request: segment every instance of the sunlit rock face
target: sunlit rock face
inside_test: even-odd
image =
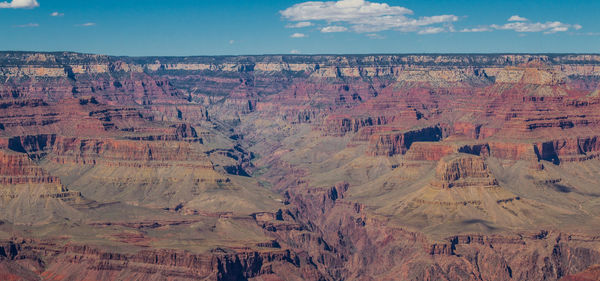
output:
[[[600,262],[600,157],[600,55],[401,55],[325,56],[155,57],[130,58],[70,53],[0,52],[0,280],[518,280],[595,280]]]

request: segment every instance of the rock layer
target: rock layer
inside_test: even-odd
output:
[[[600,152],[600,55],[385,55],[339,56],[140,57],[135,58],[69,53],[0,52],[0,220],[0,280],[95,280],[118,279],[163,280],[495,280],[577,280],[595,276],[595,264],[600,263],[598,228]]]

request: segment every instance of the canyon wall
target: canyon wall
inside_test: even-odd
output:
[[[573,280],[595,276],[600,259],[600,200],[600,159],[600,55],[534,54],[242,56],[204,57],[123,57],[70,53],[0,52],[0,269],[0,280],[555,280]]]

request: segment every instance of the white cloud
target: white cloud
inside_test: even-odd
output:
[[[507,20],[510,21],[528,21],[528,19],[523,17],[521,17],[518,15],[514,15],[512,16]]]
[[[22,28],[35,27],[39,27],[39,24],[35,23],[29,23],[27,24],[19,25],[15,25],[12,27]]]
[[[290,36],[292,38],[301,38],[308,37],[304,34],[302,33],[295,33]]]
[[[76,25],[78,26],[87,27],[94,26],[97,24],[92,22],[88,22],[86,23]]]
[[[345,27],[341,26],[328,26],[321,29],[321,32],[326,33],[343,32],[349,30]]]
[[[13,9],[22,8],[30,8],[28,9],[39,7],[39,3],[35,0],[12,0],[11,2],[3,1],[5,2],[0,2],[0,8],[15,8]]]
[[[336,32],[347,31],[350,27],[353,31],[364,33],[388,30],[399,30],[405,32],[416,32],[428,30],[427,26],[438,24],[447,24],[453,22],[458,21],[458,17],[453,15],[440,15],[416,18],[410,17],[413,13],[413,11],[404,7],[398,6],[391,6],[385,3],[376,3],[363,0],[342,0],[338,1],[312,1],[296,4],[280,12],[285,19],[295,22],[323,21],[329,24],[336,23],[337,29],[332,29],[329,26],[322,29],[321,32],[334,32],[332,30]],[[449,28],[443,30],[449,30]]]
[[[291,50],[290,53],[293,54],[300,54],[300,51],[295,49],[293,50]]]
[[[60,17],[64,16],[64,13],[60,13],[55,11],[56,12],[51,13],[50,15],[53,17]]]
[[[233,45],[235,42],[235,40],[230,40],[229,43],[231,45]]]
[[[486,32],[493,31],[488,27],[477,27],[475,28],[466,28],[459,31],[461,32]]]
[[[430,27],[423,29],[419,31],[418,30],[418,34],[435,34],[440,33],[445,31],[445,29],[441,27]]]
[[[364,0],[340,0],[336,1],[309,1],[296,4],[280,12],[283,18],[292,22],[286,27],[304,27],[313,25],[313,22],[323,22],[325,27],[321,28],[321,32],[339,32],[352,31],[360,33],[375,33],[388,30],[397,30],[403,32],[415,32],[419,34],[433,34],[443,32],[455,32],[454,23],[458,21],[460,17],[450,14],[419,17],[414,17],[412,10],[399,6],[393,6],[386,3],[377,3]],[[582,25],[562,23],[558,21],[540,22],[533,22],[526,18],[518,15],[513,15],[508,18],[506,23],[500,25],[496,24],[471,28],[463,28],[459,32],[486,32],[496,30],[513,30],[517,32],[542,32],[547,34],[581,29]]]
[[[521,33],[525,33],[542,32],[546,34],[551,34],[559,32],[565,32],[572,29],[577,30],[582,29],[582,26],[578,24],[569,24],[556,21],[549,21],[544,23],[540,22],[533,22],[526,18],[516,15],[514,15],[507,19],[507,23],[501,25],[495,24],[487,26],[481,26],[473,28],[465,28],[460,31],[463,32],[484,32],[496,30],[512,30]]]
[[[563,23],[558,21],[542,23],[538,22],[531,22],[527,21],[525,22],[513,22],[507,23],[503,25],[491,25],[492,28],[500,30],[513,30],[517,32],[543,32],[547,34],[567,31],[572,28],[575,29],[579,29],[583,28],[579,25],[574,25]]]
[[[373,3],[362,0],[343,0],[339,1],[329,1],[325,2],[317,1],[312,1],[296,4],[280,13],[287,19],[293,21],[302,21],[321,20],[333,22],[340,21],[349,21],[361,18],[366,18],[377,17],[387,15],[397,15],[412,14],[412,11],[403,7],[393,7],[383,3]]]
[[[423,17],[416,19],[401,17],[387,16],[357,21],[353,28],[357,32],[375,32],[396,29],[405,32],[417,32],[424,29],[425,26],[440,24],[444,24],[458,21],[458,17],[453,15],[438,15],[440,16]]]
[[[306,21],[302,21],[304,22],[298,22],[294,24],[289,24],[285,26],[288,28],[300,28],[309,27],[313,25],[313,23]]]

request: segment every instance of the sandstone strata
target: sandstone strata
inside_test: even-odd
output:
[[[571,280],[593,277],[600,259],[598,251],[598,189],[600,117],[600,57],[596,55],[381,55],[343,56],[139,57],[135,58],[69,53],[0,52],[0,210],[0,280],[50,280],[154,279],[181,280]]]

